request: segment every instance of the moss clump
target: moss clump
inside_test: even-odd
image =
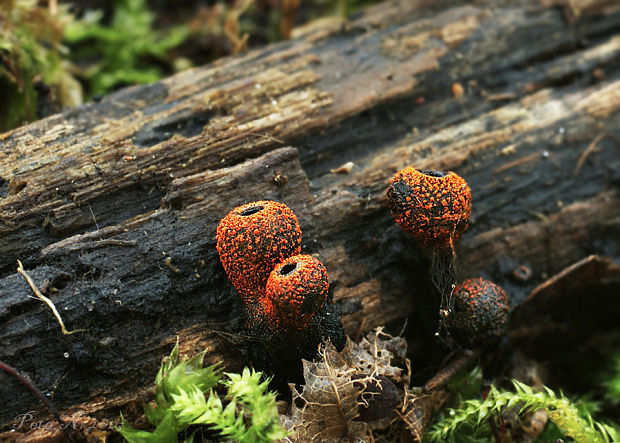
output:
[[[219,438],[240,442],[269,442],[285,437],[286,433],[279,423],[279,417],[274,394],[266,390],[270,381],[259,372],[245,368],[241,374],[229,373],[224,374],[214,365],[205,368],[201,367],[206,351],[186,361],[180,361],[177,344],[167,360],[163,362],[156,378],[155,402],[145,408],[145,415],[149,422],[157,427],[152,431],[148,431],[133,429],[124,418],[119,431],[128,442],[135,443],[177,441],[177,434],[194,425],[205,425]],[[227,393],[221,399],[214,390],[222,387]]]
[[[168,53],[170,49],[180,45],[189,35],[189,29],[184,26],[174,27],[164,31],[158,31],[153,28],[154,14],[149,10],[145,0],[115,0],[113,15],[109,25],[103,24],[103,12],[93,11],[85,15],[81,20],[73,22],[65,29],[65,41],[73,46],[73,59],[82,61],[93,60],[80,74],[88,84],[88,96],[103,94],[121,86],[153,82],[158,80],[172,69],[166,69],[172,62]]]
[[[511,410],[516,410],[519,415],[543,409],[561,436],[566,437],[578,442],[605,443],[618,440],[618,433],[614,427],[594,421],[589,412],[579,408],[572,402],[564,396],[555,394],[551,389],[544,387],[541,392],[537,392],[531,387],[517,381],[513,379],[514,391],[500,390],[492,385],[485,399],[470,399],[462,402],[459,407],[445,411],[442,418],[425,434],[425,441],[439,442],[460,441],[473,441],[484,437],[484,428],[491,417],[503,414]]]
[[[81,103],[81,88],[69,72],[69,63],[62,59],[67,50],[61,43],[65,26],[73,19],[62,6],[56,12],[40,6],[38,2],[29,0],[0,1],[0,102],[4,103],[0,110],[0,132],[16,127],[55,111],[58,107],[75,105]]]

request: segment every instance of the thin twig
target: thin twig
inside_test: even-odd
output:
[[[494,441],[497,443],[501,443],[502,441],[500,434],[498,430],[494,419],[492,415],[488,418],[488,422],[494,437]]]
[[[579,175],[581,169],[587,158],[591,153],[595,151],[597,145],[600,141],[606,137],[610,138],[616,142],[620,147],[620,138],[610,133],[601,133],[590,143],[580,156],[577,162],[574,172],[575,177]]]
[[[86,329],[77,329],[72,331],[68,331],[65,326],[55,306],[51,300],[43,295],[30,277],[26,272],[23,267],[21,261],[17,260],[18,265],[17,272],[21,274],[26,280],[36,297],[45,302],[49,306],[60,325],[63,334],[68,335],[78,332],[86,331]]]
[[[253,136],[264,138],[271,141],[274,141],[280,144],[285,144],[285,142],[273,136],[268,134],[254,133],[250,135],[255,135]]]
[[[81,239],[78,241],[62,241],[49,246],[43,249],[39,257],[44,258],[57,253],[68,252],[78,252],[84,250],[96,249],[108,246],[136,246],[137,242],[134,240],[123,240],[112,238],[108,239],[104,239],[91,241],[84,241]]]
[[[66,423],[62,419],[58,411],[48,399],[33,383],[11,366],[0,360],[0,369],[17,380],[32,393],[35,397],[39,399],[52,414],[60,426],[61,430],[68,436],[71,441],[74,441],[73,437],[69,431]]]
[[[424,385],[423,390],[426,392],[436,389],[443,386],[457,373],[467,364],[477,357],[477,353],[470,350],[465,350],[456,357],[444,367]]]
[[[92,210],[90,203],[88,203],[88,207],[94,222],[97,229],[98,232],[100,229],[95,216]]]

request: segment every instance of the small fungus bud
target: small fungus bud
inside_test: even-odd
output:
[[[454,293],[453,306],[446,323],[455,339],[464,346],[471,347],[481,346],[499,337],[504,333],[507,322],[509,309],[507,297],[505,291],[499,286],[490,281],[479,278],[466,280],[456,287]]]
[[[296,216],[286,205],[273,201],[258,201],[237,207],[221,220],[217,228],[217,248],[224,270],[246,304],[250,301],[256,302],[264,293],[266,283],[272,269],[288,257],[299,254],[301,250],[301,231]]]
[[[420,170],[411,167],[407,167],[397,173],[391,180],[387,190],[387,195],[390,209],[397,224],[424,245],[443,246],[450,246],[467,229],[471,210],[471,191],[464,179],[453,172],[443,172]]]
[[[327,299],[327,294],[329,285],[327,272],[324,266],[320,261],[309,255],[296,255],[285,260],[274,268],[269,277],[266,287],[265,312],[272,327],[284,329],[302,329],[306,327],[316,312],[322,308]]]

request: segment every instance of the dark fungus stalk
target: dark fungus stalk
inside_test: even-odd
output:
[[[502,288],[487,280],[480,278],[466,280],[457,286],[455,282],[456,277],[454,243],[467,228],[471,211],[471,190],[463,178],[453,172],[443,172],[423,170],[408,167],[396,173],[390,182],[387,191],[389,207],[397,224],[412,236],[423,249],[430,262],[431,277],[441,297],[440,312],[440,327],[445,324],[454,339],[463,347],[474,348],[483,346],[499,338],[505,331],[509,309],[507,296]]]
[[[244,306],[248,331],[256,343],[248,349],[255,366],[269,370],[282,379],[297,379],[301,372],[300,358],[312,359],[316,356],[319,343],[330,338],[338,349],[343,349],[345,342],[344,332],[333,307],[327,302],[328,276],[325,267],[316,259],[307,255],[300,255],[301,245],[301,231],[294,213],[284,204],[272,201],[256,201],[234,209],[222,219],[217,229],[217,247],[223,267],[239,294]]]
[[[0,360],[0,369],[17,380],[32,393],[35,397],[39,399],[52,414],[62,430],[70,441],[75,441],[75,436],[70,432],[66,423],[62,419],[58,411],[42,392],[24,376],[18,372],[15,368]]]
[[[439,295],[439,325],[440,329],[449,313],[453,289],[456,282],[456,256],[454,248],[455,243],[468,226],[471,212],[471,191],[465,180],[454,172],[445,172],[426,170],[419,170],[412,167],[407,167],[396,173],[391,180],[387,189],[388,204],[394,219],[401,228],[410,234],[420,247],[429,262],[431,280]]]

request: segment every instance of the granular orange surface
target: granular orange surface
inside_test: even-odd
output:
[[[290,208],[282,203],[264,200],[245,204],[234,209],[220,221],[217,230],[217,249],[224,269],[246,305],[254,303],[263,295],[269,274],[275,266],[286,259],[301,252],[301,230],[296,217]]]
[[[268,318],[272,328],[276,329],[303,329],[308,323],[316,312],[321,309],[326,300],[329,286],[327,270],[320,261],[309,255],[296,255],[285,260],[274,268],[269,277],[266,287],[266,296],[263,305],[265,314]]]
[[[450,246],[467,228],[471,211],[471,190],[463,178],[453,172],[420,171],[412,167],[407,167],[397,173],[391,180],[387,190],[389,206],[393,216],[398,225],[424,245],[433,246]]]

